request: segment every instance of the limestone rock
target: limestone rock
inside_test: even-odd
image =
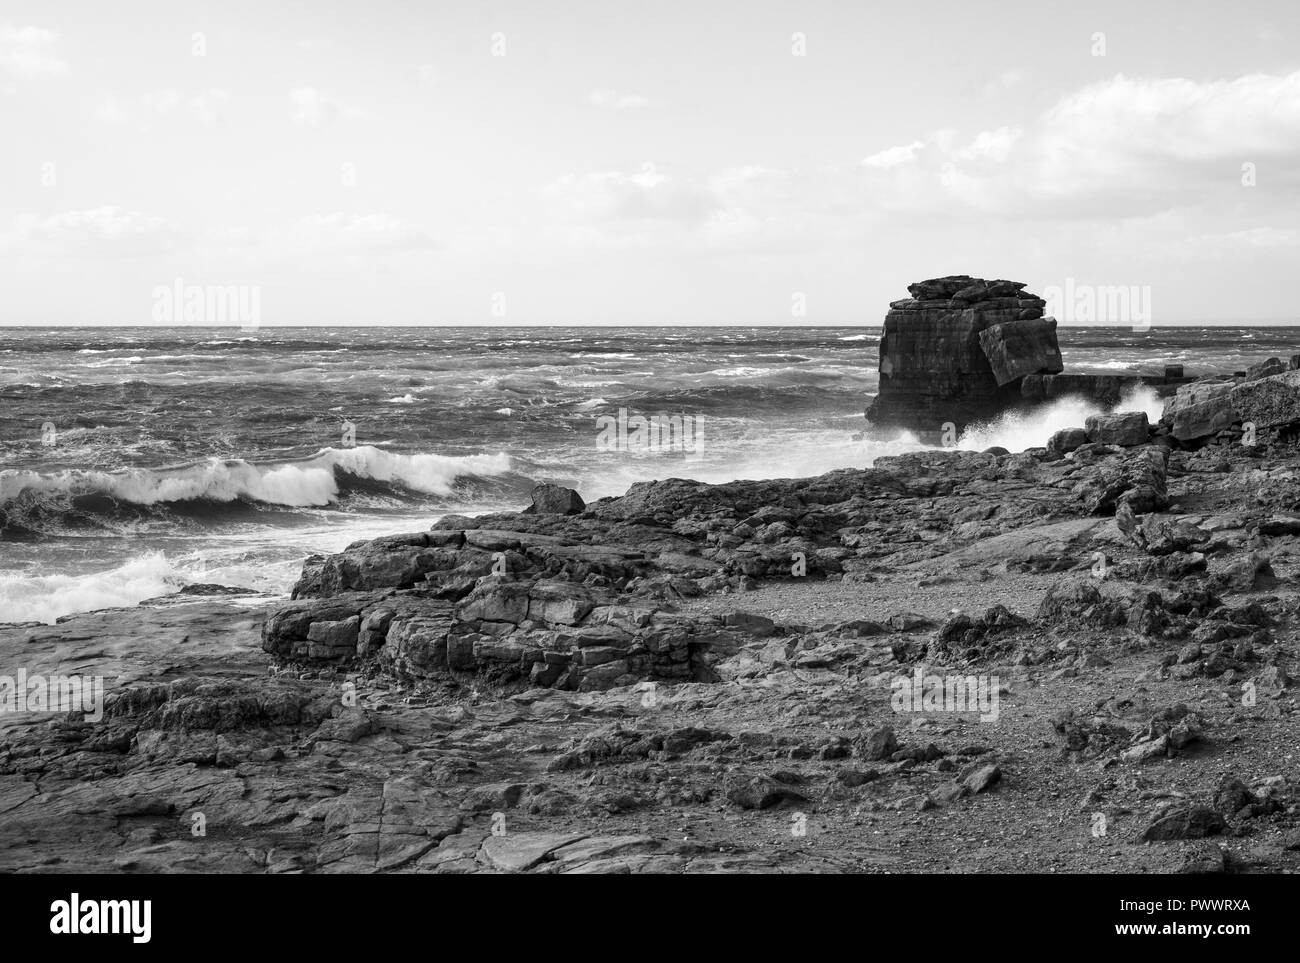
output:
[[[948,422],[959,428],[995,414],[1019,402],[1017,371],[1059,364],[1059,348],[1055,354],[1055,326],[1044,323],[1016,328],[1015,323],[1042,318],[1043,301],[1022,291],[1019,282],[986,281],[963,275],[918,282],[908,287],[914,298],[894,303],[886,316],[879,352],[880,391],[866,414],[873,425],[898,426],[938,434]],[[981,341],[981,332],[1000,325],[1009,325],[989,337],[990,348],[1006,381],[1001,382]]]
[[[1088,432],[1082,428],[1068,428],[1057,431],[1048,439],[1047,446],[1048,451],[1060,454],[1067,454],[1076,450],[1089,441]]]
[[[1182,442],[1211,436],[1236,424],[1252,423],[1256,429],[1272,428],[1300,422],[1300,370],[1288,370],[1283,372],[1241,382],[1198,382],[1179,388],[1175,396],[1166,403],[1162,421],[1170,423],[1173,436]]]
[[[1132,411],[1090,416],[1085,420],[1085,429],[1088,441],[1098,443],[1130,447],[1145,444],[1148,440],[1150,429],[1146,413],[1141,411]]]
[[[1209,807],[1201,806],[1178,806],[1156,817],[1142,834],[1141,839],[1147,842],[1187,839],[1198,839],[1222,833],[1226,828],[1226,823],[1222,815]]]
[[[580,514],[587,506],[577,491],[553,484],[543,484],[535,487],[531,492],[532,504],[524,512],[533,513],[569,515]]]
[[[1030,374],[1057,373],[1063,371],[1063,361],[1057,340],[1055,319],[1040,318],[1011,321],[991,325],[979,333],[980,346],[989,362],[998,386],[1002,387]]]

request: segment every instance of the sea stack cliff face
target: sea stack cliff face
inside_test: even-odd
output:
[[[986,419],[1022,402],[1021,380],[1028,375],[1060,373],[1063,369],[1054,319],[1044,318],[1045,300],[1024,291],[1024,283],[1006,280],[988,280],[962,275],[917,282],[908,286],[910,298],[891,303],[880,345],[880,388],[866,415],[873,425],[905,428],[926,433],[941,433],[947,423],[959,430],[971,423]]]

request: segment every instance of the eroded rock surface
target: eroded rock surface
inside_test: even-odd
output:
[[[1288,757],[1300,738],[1295,702],[1300,644],[1298,449],[1283,440],[1182,449],[1159,430],[1134,446],[1076,437],[1018,454],[925,450],[810,479],[708,485],[676,479],[643,484],[580,510],[444,518],[430,530],[364,542],[307,563],[293,599],[272,604],[205,598],[72,617],[54,626],[0,626],[2,665],[104,677],[104,717],[0,714],[0,867],[7,871],[533,873],[648,872],[1293,871],[1300,868],[1300,781]]]

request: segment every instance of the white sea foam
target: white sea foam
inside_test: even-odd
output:
[[[1008,412],[989,424],[970,427],[959,437],[957,446],[962,449],[979,450],[1000,445],[1013,453],[1029,448],[1044,446],[1053,433],[1064,428],[1083,427],[1087,416],[1105,413],[1105,409],[1078,397],[1066,397],[1027,412]],[[1115,411],[1145,411],[1152,424],[1162,416],[1164,403],[1150,387],[1140,387],[1124,395]]]
[[[6,621],[16,622],[35,621],[53,623],[59,616],[80,612],[133,605],[144,599],[173,593],[185,584],[186,578],[170,565],[161,552],[151,552],[111,570],[92,574],[32,576],[19,573],[0,573],[0,611]]]
[[[804,431],[790,429],[755,434],[723,442],[719,433],[706,434],[706,448],[699,459],[682,459],[651,455],[635,458],[629,453],[597,463],[589,476],[579,480],[579,489],[587,499],[623,494],[633,482],[676,476],[717,484],[742,479],[807,478],[838,469],[871,467],[879,457],[935,448],[906,431],[865,435],[861,432],[863,424],[856,415],[844,431],[820,429]],[[1013,452],[1044,446],[1055,430],[1082,426],[1089,415],[1104,413],[1102,408],[1077,398],[1065,398],[1025,413],[1009,412],[987,425],[971,427],[956,440],[958,449],[979,450],[999,445]],[[1159,419],[1164,405],[1151,388],[1141,388],[1125,396],[1116,411],[1144,410],[1152,422]]]
[[[203,463],[174,469],[128,469],[114,472],[71,470],[45,474],[29,471],[0,471],[0,506],[27,492],[55,495],[101,493],[131,504],[146,505],[202,499],[220,502],[247,500],[292,507],[322,507],[337,502],[339,490],[334,471],[336,467],[358,478],[399,483],[419,492],[441,495],[451,495],[454,482],[462,476],[498,476],[511,470],[510,457],[504,453],[458,457],[429,454],[400,455],[371,446],[339,449],[327,448],[305,460],[260,466],[240,460],[211,459]]]

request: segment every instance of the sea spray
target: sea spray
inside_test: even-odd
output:
[[[1087,417],[1105,413],[1107,409],[1076,396],[1069,396],[1030,410],[1008,412],[993,421],[967,428],[958,439],[955,447],[966,450],[983,450],[997,445],[1014,453],[1035,447],[1043,447],[1055,432],[1064,428],[1083,427]],[[1152,423],[1158,421],[1163,411],[1163,404],[1153,389],[1144,387],[1125,395],[1115,411],[1145,411]]]
[[[33,576],[17,573],[0,573],[0,622],[36,621],[51,624],[60,616],[80,612],[133,605],[145,599],[170,594],[182,587],[188,579],[169,563],[162,552],[149,552],[116,568],[106,571],[81,575],[60,574]]]

